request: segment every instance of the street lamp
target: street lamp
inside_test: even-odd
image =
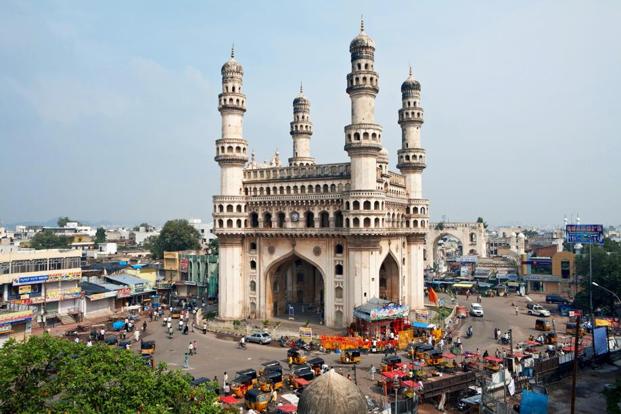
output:
[[[602,289],[609,293],[615,297],[617,301],[621,302],[621,298],[615,293],[607,288],[600,285],[596,282],[591,282],[592,284],[593,285]]]

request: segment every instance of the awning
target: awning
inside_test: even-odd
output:
[[[471,283],[456,283],[452,285],[455,288],[462,288],[469,289],[473,287],[473,284]]]
[[[435,327],[435,325],[434,324],[430,324],[428,323],[415,321],[415,322],[412,323],[412,327],[414,328],[421,329],[434,329]]]

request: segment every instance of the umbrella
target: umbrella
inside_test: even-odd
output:
[[[220,402],[224,403],[225,404],[229,404],[231,405],[236,404],[240,401],[238,399],[231,395],[232,396],[220,396],[219,398]]]

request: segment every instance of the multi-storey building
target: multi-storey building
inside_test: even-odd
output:
[[[344,129],[344,149],[350,158],[348,162],[332,164],[317,164],[311,153],[312,125],[309,100],[301,91],[293,101],[293,118],[290,124],[293,149],[288,166],[280,166],[278,156],[268,168],[248,161],[248,144],[243,131],[243,120],[246,109],[242,67],[232,54],[222,68],[222,92],[219,96],[219,109],[222,119],[221,137],[216,140],[216,160],[220,166],[220,191],[214,198],[214,233],[219,237],[219,316],[226,319],[265,318],[294,314],[305,319],[319,318],[329,326],[341,327],[352,321],[353,308],[376,296],[416,308],[423,307],[423,254],[429,214],[429,201],[423,197],[422,178],[427,156],[421,144],[423,113],[420,84],[411,72],[401,86],[402,102],[397,116],[402,130],[401,148],[397,152],[397,172],[389,170],[389,154],[382,142],[383,130],[375,118],[375,98],[379,91],[379,76],[375,69],[375,44],[362,25],[360,32],[350,43],[351,71],[347,76],[346,90],[351,100],[351,121]]]

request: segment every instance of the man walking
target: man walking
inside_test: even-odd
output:
[[[190,342],[188,348],[188,353],[191,357],[193,355],[193,351],[194,349],[193,344],[194,343]]]
[[[198,344],[197,340],[194,340],[192,341],[194,354],[196,355],[198,350]]]
[[[373,382],[375,379],[375,375],[377,370],[375,366],[372,364],[370,368],[370,377]]]

